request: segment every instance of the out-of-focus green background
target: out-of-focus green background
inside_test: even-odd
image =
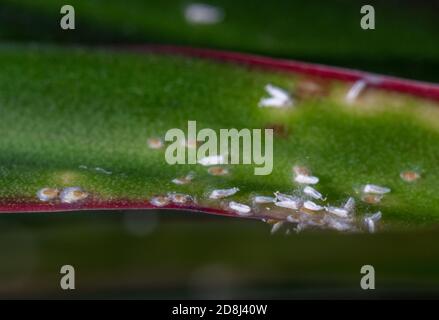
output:
[[[86,212],[59,214],[6,214],[0,216],[0,297],[67,297],[212,298],[403,297],[438,296],[439,280],[439,237],[437,229],[368,235],[343,235],[332,233],[312,233],[270,236],[268,226],[256,221],[247,221],[179,212],[156,213],[152,212]],[[76,7],[77,31],[63,31],[59,28],[60,8],[66,2],[55,0],[1,0],[0,5],[0,38],[2,43],[68,44],[95,45],[141,43],[171,43],[234,50],[356,68],[422,80],[439,81],[439,28],[437,1],[400,1],[366,2],[375,5],[377,22],[375,31],[360,30],[360,8],[364,1],[274,1],[220,0],[207,2],[224,9],[225,21],[211,26],[190,25],[184,20],[183,11],[189,1],[96,0],[70,2]],[[76,268],[76,291],[64,292],[59,288],[60,268],[67,263]],[[369,263],[376,268],[377,290],[365,292],[360,289],[360,267]]]
[[[439,45],[438,41],[439,23],[437,16],[439,2],[435,0],[394,0],[378,1],[340,0],[273,0],[269,1],[223,0],[196,1],[182,0],[130,0],[126,1],[114,0],[67,1],[59,0],[0,0],[0,38],[4,41],[23,41],[97,44],[120,43],[167,43],[227,49],[343,66],[412,78],[439,82]],[[185,21],[184,12],[187,5],[200,2],[216,6],[225,12],[223,21],[213,25],[194,25]],[[70,4],[75,6],[77,27],[75,31],[64,31],[59,27],[60,9],[63,4]],[[376,29],[366,31],[360,28],[361,6],[366,4],[373,5],[376,13]]]

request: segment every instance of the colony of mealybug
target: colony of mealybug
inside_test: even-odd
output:
[[[209,196],[210,199],[219,199],[234,195],[235,194],[239,191],[239,188],[233,187],[234,188],[226,189],[217,189],[212,191]]]
[[[44,188],[38,191],[37,194],[38,199],[45,202],[59,200],[63,203],[71,204],[85,199],[90,195],[79,187],[69,187],[64,189],[60,192],[57,188]]]
[[[155,137],[151,137],[153,138],[148,138],[147,143],[150,149],[161,149],[164,145],[163,140],[161,138]]]

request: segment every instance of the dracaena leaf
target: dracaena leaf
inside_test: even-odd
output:
[[[3,47],[0,52],[2,71],[0,78],[0,210],[4,212],[19,211],[53,211],[112,208],[183,208],[239,216],[247,216],[294,223],[306,216],[311,227],[333,228],[343,230],[367,230],[379,216],[370,214],[380,211],[385,225],[435,223],[439,216],[438,180],[439,136],[439,109],[436,101],[376,88],[379,79],[368,79],[357,95],[352,93],[352,83],[291,72],[282,73],[247,68],[238,64],[227,64],[187,57],[149,53],[98,52],[78,49]],[[211,167],[198,164],[184,165],[170,165],[165,161],[166,143],[163,138],[169,129],[179,128],[186,132],[189,120],[197,121],[197,129],[210,128],[217,132],[221,129],[274,129],[273,171],[268,175],[254,175],[256,165],[222,165]],[[354,197],[356,205],[347,220],[337,216],[345,213],[334,209],[342,208],[349,197]],[[297,174],[319,177],[318,183],[306,191]],[[275,106],[261,106],[261,100],[271,95],[277,101],[286,97],[291,96],[291,101]],[[274,197],[277,191],[278,201],[288,202],[279,206],[272,203],[255,203],[255,196]],[[213,190],[235,190],[223,198],[211,196]],[[291,208],[291,199],[300,199],[299,209]],[[432,90],[419,85],[419,92],[432,94]],[[279,193],[293,197],[281,199]],[[236,62],[238,55],[227,56]]]

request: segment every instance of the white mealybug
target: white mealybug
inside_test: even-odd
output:
[[[308,186],[306,186],[303,191],[305,194],[315,199],[321,200],[325,200],[324,199],[322,195],[322,194],[312,187]]]
[[[164,144],[163,145],[163,140],[157,137],[152,137],[154,138],[149,138],[147,141],[147,143],[150,149],[158,149],[162,148]]]
[[[346,95],[346,101],[349,103],[353,103],[365,89],[367,85],[367,81],[363,79],[355,82],[349,90],[347,94]]]
[[[185,185],[190,183],[193,179],[195,175],[193,173],[189,173],[184,177],[176,178],[172,180],[173,183],[179,185]]]
[[[364,222],[367,228],[370,233],[374,233],[376,229],[375,224],[375,223],[381,219],[382,215],[381,211],[371,215],[364,216]]]
[[[311,201],[305,201],[303,205],[304,208],[309,210],[312,211],[321,211],[325,208]]]
[[[274,193],[275,197],[276,197],[276,201],[280,201],[278,202],[285,201],[293,201],[297,199],[298,198],[292,195],[289,195],[281,193],[277,191],[277,192]]]
[[[224,155],[214,155],[210,156],[204,157],[198,161],[198,163],[204,166],[218,165],[223,164],[225,163],[225,159]]]
[[[69,203],[69,204],[77,202],[83,200],[87,198],[89,194],[81,189],[80,187],[68,187],[70,188],[66,188],[61,192],[60,197],[60,199],[62,203]]]
[[[170,201],[169,197],[160,195],[159,196],[155,196],[151,198],[150,203],[155,206],[158,207],[162,207],[167,205],[171,202]]]
[[[259,107],[269,107],[280,108],[289,107],[293,105],[293,101],[289,93],[286,91],[270,84],[269,84],[265,86],[265,88],[266,92],[271,96],[267,98],[262,98],[259,103]]]
[[[224,11],[220,8],[211,5],[199,3],[193,3],[185,7],[184,14],[185,18],[188,23],[195,24],[203,24],[207,25],[212,24],[216,24],[222,21],[224,17]]]
[[[210,199],[219,199],[223,198],[236,194],[239,190],[239,188],[233,187],[234,188],[226,189],[217,189],[212,191],[209,196]]]
[[[285,221],[279,221],[275,223],[274,223],[271,230],[271,234],[274,234],[283,226],[284,222]]]
[[[339,231],[346,231],[353,230],[353,226],[350,224],[343,221],[338,220],[331,217],[325,217],[325,221],[329,227],[330,228]]]
[[[273,203],[275,200],[275,198],[267,196],[254,196],[252,200],[254,204],[262,204]]]
[[[168,195],[171,201],[176,204],[185,204],[193,202],[193,198],[189,195],[184,194],[180,193],[169,193]]]
[[[367,184],[363,187],[362,191],[363,193],[376,194],[385,194],[390,192],[392,190],[389,188],[380,186],[372,184]]]
[[[326,207],[326,211],[337,216],[342,218],[346,218],[349,216],[349,212],[347,209],[343,208],[335,207],[331,206],[327,206],[329,207]]]
[[[236,212],[238,215],[243,216],[250,216],[252,215],[251,210],[251,208],[247,205],[240,203],[232,201],[229,204],[229,208]]]
[[[53,200],[57,198],[59,194],[59,190],[55,188],[43,188],[37,192],[37,196],[39,199],[40,200],[45,202]]]
[[[283,194],[278,192],[275,192],[276,200],[275,204],[276,206],[290,209],[297,210],[299,209],[302,203],[301,199],[295,196]]]
[[[345,204],[344,204],[343,208],[347,210],[348,210],[349,213],[353,213],[353,212],[355,209],[355,199],[353,197],[349,197]]]
[[[294,181],[300,184],[316,184],[319,182],[319,178],[318,177],[305,175],[300,174],[295,176]]]
[[[302,203],[298,201],[294,201],[291,200],[287,201],[281,201],[275,202],[275,205],[279,207],[290,209],[297,210],[300,208],[301,204]]]

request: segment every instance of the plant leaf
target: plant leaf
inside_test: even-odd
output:
[[[282,220],[289,215],[288,209],[262,206],[254,207],[250,200],[253,195],[273,196],[274,192],[292,193],[298,186],[293,181],[292,167],[297,164],[307,166],[321,180],[316,188],[334,205],[340,205],[350,196],[357,197],[359,216],[379,210],[383,211],[383,220],[391,225],[414,225],[437,222],[439,215],[438,181],[439,133],[437,103],[412,96],[370,88],[352,104],[346,103],[345,97],[352,84],[335,80],[321,79],[300,74],[263,71],[191,58],[156,54],[110,53],[76,49],[71,50],[48,47],[12,47],[1,48],[0,105],[0,183],[1,211],[40,211],[154,207],[154,196],[176,192],[190,195],[196,201],[184,205],[170,204],[163,208],[182,208],[234,215],[227,207],[229,200],[251,205],[255,217]],[[228,165],[229,175],[213,176],[201,165],[167,165],[164,155],[166,147],[151,150],[147,139],[158,137],[162,139],[169,128],[180,128],[185,132],[188,120],[196,120],[198,129],[211,128],[217,131],[222,128],[273,128],[275,133],[273,173],[267,176],[254,175],[254,165]],[[295,107],[285,109],[259,108],[258,103],[266,94],[264,87],[270,83],[290,91],[296,102]],[[79,187],[89,195],[87,199],[73,203],[41,202],[36,193],[43,188],[63,188]],[[371,183],[389,187],[392,191],[377,205],[361,204],[358,186]],[[240,188],[237,194],[219,201],[208,199],[208,194],[212,189]],[[416,170],[422,177],[416,182],[408,183],[399,177],[403,170]],[[194,172],[194,178],[189,184],[177,185],[171,181]],[[315,96],[312,90],[300,88],[310,83],[316,84],[324,90]]]

